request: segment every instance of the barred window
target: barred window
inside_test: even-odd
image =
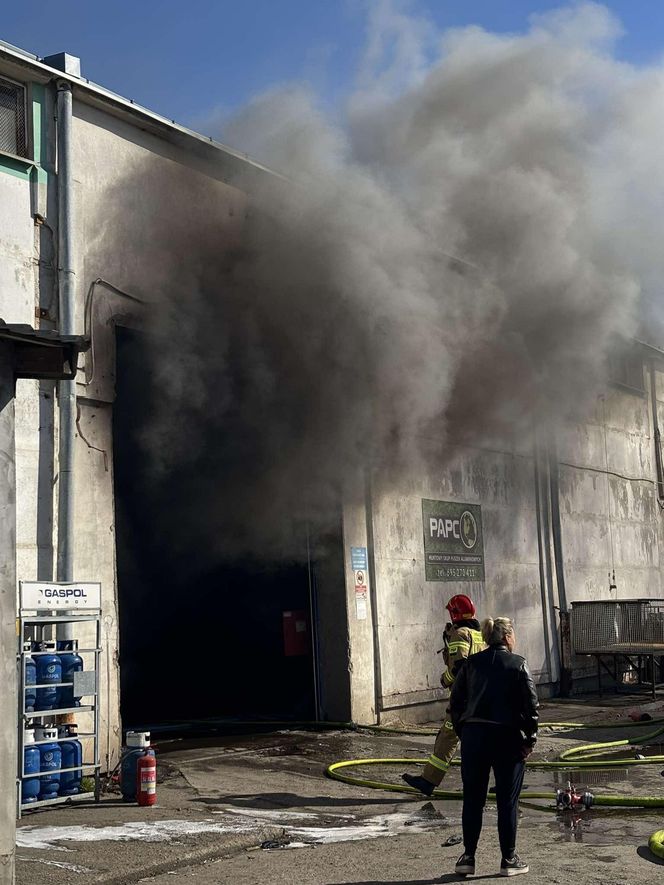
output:
[[[28,145],[25,108],[26,104],[25,88],[19,84],[0,78],[0,151],[23,157],[28,155]]]

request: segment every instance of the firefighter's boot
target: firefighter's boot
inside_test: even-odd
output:
[[[429,797],[433,794],[436,785],[432,783],[422,776],[405,773],[401,777],[409,786]]]

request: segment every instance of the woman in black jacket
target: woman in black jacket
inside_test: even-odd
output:
[[[468,659],[453,685],[450,702],[451,715],[455,730],[461,741],[461,768],[464,794],[462,819],[463,825],[464,851],[454,870],[460,875],[475,874],[475,854],[480,834],[491,768],[495,775],[499,838],[502,854],[500,874],[510,876],[528,872],[528,866],[516,853],[516,838],[518,814],[518,799],[523,782],[526,758],[531,753],[536,741],[538,722],[538,701],[536,691],[525,659],[513,653],[516,638],[513,625],[509,618],[488,619],[482,623],[482,636],[488,648]]]

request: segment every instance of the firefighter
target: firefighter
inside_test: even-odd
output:
[[[446,607],[452,622],[447,624],[443,635],[444,646],[442,650],[446,668],[440,679],[443,688],[450,689],[462,665],[467,658],[485,648],[480,629],[480,624],[475,618],[476,610],[472,600],[466,595],[461,594],[451,597]],[[410,786],[430,797],[446,774],[458,744],[458,738],[454,730],[448,706],[443,722],[436,739],[433,751],[428,760],[421,775],[402,774],[402,779]]]

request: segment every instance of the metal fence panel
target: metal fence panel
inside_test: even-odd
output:
[[[664,654],[664,599],[637,599],[633,600],[588,601],[573,603],[570,620],[572,648],[575,654],[598,654],[605,653],[640,654]]]

